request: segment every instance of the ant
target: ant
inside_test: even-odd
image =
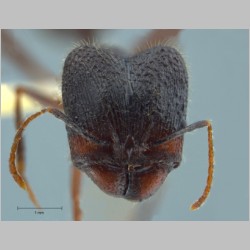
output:
[[[18,127],[10,153],[9,163],[10,171],[14,179],[20,187],[27,191],[31,200],[36,207],[40,206],[24,175],[23,145],[21,140],[23,132],[30,122],[45,113],[50,113],[65,123],[70,149],[73,168],[71,193],[73,202],[74,220],[81,220],[82,214],[79,204],[80,184],[81,172],[86,173],[100,189],[111,195],[135,201],[141,201],[150,197],[157,191],[171,171],[181,164],[184,134],[203,127],[207,127],[208,133],[208,176],[206,186],[200,198],[191,206],[191,210],[196,210],[206,201],[211,189],[214,167],[214,154],[213,149],[212,126],[210,121],[206,120],[196,122],[190,125],[186,125],[186,118],[188,99],[188,76],[184,60],[179,52],[174,48],[163,45],[152,47],[132,56],[125,56],[117,50],[104,47],[99,47],[89,44],[83,44],[72,50],[67,57],[64,64],[62,79],[62,103],[50,99],[26,88],[17,88],[16,117],[16,126]],[[38,100],[49,107],[45,108],[29,117],[21,123],[20,97],[22,94],[26,94]]]

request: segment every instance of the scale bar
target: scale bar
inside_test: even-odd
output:
[[[40,208],[30,207],[18,207],[17,205],[17,210],[34,209],[32,210],[45,210],[52,209],[57,210],[55,209],[59,210],[62,210],[64,208],[62,207],[44,207]]]

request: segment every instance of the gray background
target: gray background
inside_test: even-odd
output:
[[[190,85],[188,117],[188,123],[206,119],[212,119],[214,130],[215,158],[216,163],[213,188],[209,199],[201,209],[195,212],[190,212],[188,208],[191,203],[197,199],[203,190],[207,176],[207,133],[205,128],[186,135],[185,140],[182,164],[178,169],[170,174],[167,180],[157,194],[150,199],[138,204],[108,196],[100,191],[88,178],[84,179],[82,198],[81,202],[85,212],[85,220],[209,220],[249,220],[248,143],[249,114],[248,105],[248,53],[248,30],[184,30],[180,36],[180,48],[186,60],[189,69],[190,79]],[[63,210],[50,210],[39,216],[28,210],[16,210],[17,206],[32,206],[25,192],[14,183],[8,171],[8,157],[11,143],[15,133],[12,117],[2,117],[1,155],[2,183],[1,194],[2,220],[71,220],[71,213],[69,187],[70,160],[64,125],[49,115],[45,115],[30,125],[26,133],[27,163],[27,176],[42,206],[63,206]],[[34,50],[41,61],[57,74],[61,72],[62,60],[66,55],[73,41],[65,39],[53,46],[50,37],[42,31],[24,31],[20,30],[15,32],[17,38],[21,40],[30,50]],[[140,36],[146,31],[132,30],[111,31],[107,37],[99,38],[111,43],[129,47],[134,38]],[[6,59],[2,57],[2,82],[17,83],[26,81],[25,77]]]

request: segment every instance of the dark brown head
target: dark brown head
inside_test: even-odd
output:
[[[110,194],[133,200],[142,200],[152,195],[164,181],[170,171],[181,163],[182,144],[182,137],[159,144],[158,141],[185,127],[186,121],[187,92],[188,88],[186,68],[182,57],[175,49],[164,46],[158,46],[131,57],[125,57],[121,54],[115,53],[110,49],[102,49],[91,46],[82,46],[72,51],[68,56],[64,64],[62,91],[63,95],[63,102],[65,113],[79,129],[80,133],[67,126],[68,135],[72,159],[76,167],[82,170],[104,191]]]

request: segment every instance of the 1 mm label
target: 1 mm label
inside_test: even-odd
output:
[[[42,215],[44,214],[44,211],[39,211],[35,210],[35,214]]]

